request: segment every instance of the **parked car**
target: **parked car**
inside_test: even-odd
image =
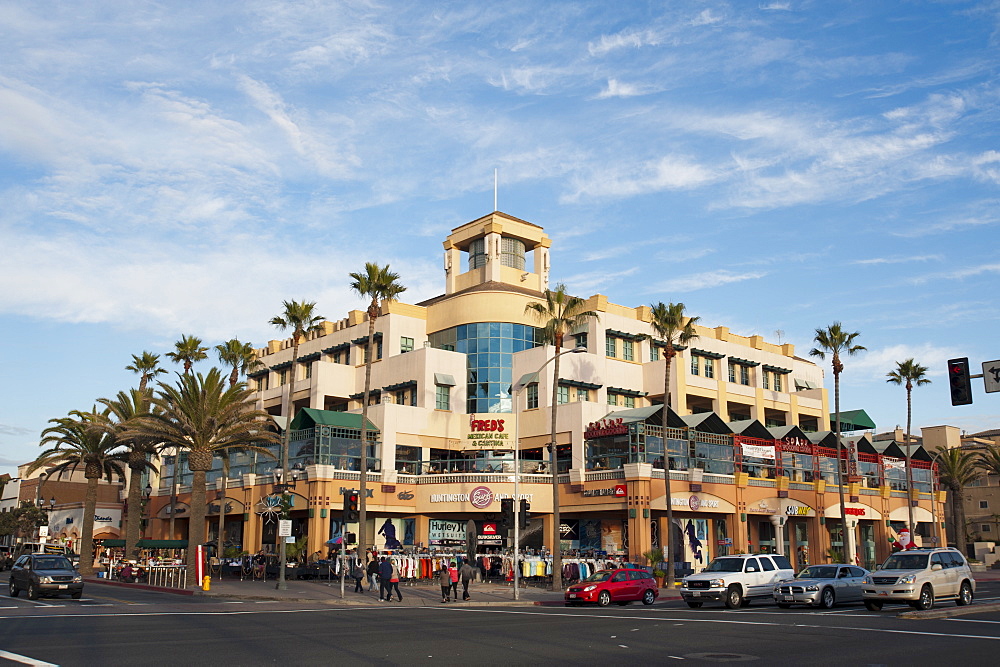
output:
[[[16,598],[22,590],[26,591],[29,599],[36,600],[43,595],[71,594],[74,599],[81,599],[84,585],[82,577],[65,555],[41,553],[22,555],[15,561],[9,576],[9,595]]]
[[[651,574],[645,570],[628,568],[601,570],[567,588],[565,595],[565,605],[570,606],[583,603],[595,603],[599,606],[606,606],[613,602],[622,605],[641,600],[645,605],[652,605],[659,595],[657,583]]]
[[[860,602],[863,596],[863,583],[870,572],[860,567],[834,564],[810,565],[801,571],[792,579],[783,580],[777,583],[773,590],[774,600],[780,608],[788,608],[795,604],[804,604],[828,609],[841,602]]]
[[[774,586],[778,581],[793,577],[795,573],[791,564],[785,556],[773,554],[718,556],[700,573],[685,577],[682,581],[680,591],[682,597],[690,608],[700,608],[706,600],[723,601],[728,608],[733,609],[748,605],[752,599],[772,599]]]
[[[865,579],[863,595],[866,608],[873,612],[881,610],[885,602],[906,602],[914,608],[924,610],[932,608],[936,601],[955,600],[957,605],[968,605],[973,601],[976,584],[967,561],[961,552],[953,548],[925,548],[897,552],[889,556],[879,568]]]

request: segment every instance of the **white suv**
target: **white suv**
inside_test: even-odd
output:
[[[690,608],[700,608],[705,600],[724,601],[728,608],[732,609],[748,605],[752,598],[765,598],[772,601],[773,586],[777,582],[794,576],[795,572],[791,564],[785,556],[773,554],[752,554],[716,557],[701,573],[685,577],[682,581],[680,591],[682,597]]]
[[[969,566],[961,552],[953,548],[928,548],[902,551],[893,554],[874,572],[864,579],[863,595],[866,608],[871,611],[880,611],[885,602],[906,602],[916,609],[924,610],[932,608],[936,601],[953,600],[959,605],[967,605],[972,602],[976,583]]]

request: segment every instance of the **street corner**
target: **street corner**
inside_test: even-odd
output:
[[[1000,612],[1000,602],[991,602],[989,603],[984,603],[933,609],[922,611],[905,611],[897,614],[897,618],[913,620],[941,619],[985,613]]]

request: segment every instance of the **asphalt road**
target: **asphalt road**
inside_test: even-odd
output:
[[[735,611],[717,607],[693,610],[678,602],[603,608],[525,607],[410,607],[394,604],[349,608],[276,602],[229,601],[90,586],[80,602],[65,598],[33,601],[0,597],[0,664],[119,665],[173,665],[214,663],[232,665],[365,663],[370,664],[634,664],[640,661],[695,663],[752,662],[775,664],[946,664],[996,664],[995,656],[1000,649],[1000,612],[937,620],[905,620],[894,616],[904,606],[871,613],[858,604],[829,610],[785,609],[759,604]],[[979,601],[1000,601],[1000,581],[980,585]]]

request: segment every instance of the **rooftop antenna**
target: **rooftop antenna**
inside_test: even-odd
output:
[[[498,198],[498,170],[495,166],[494,173],[494,211],[498,210],[497,200]]]

